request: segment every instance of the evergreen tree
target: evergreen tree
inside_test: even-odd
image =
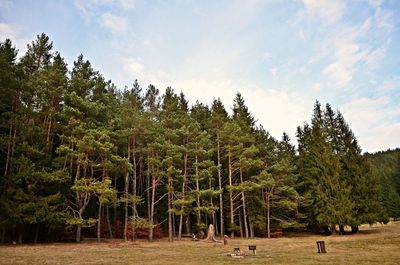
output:
[[[391,218],[398,219],[400,216],[400,191],[398,184],[400,180],[400,152],[398,148],[394,150],[388,150],[383,152],[379,152],[372,154],[365,154],[364,157],[370,162],[371,166],[372,178],[379,183],[375,184],[380,189],[379,200],[383,208],[383,212],[381,214],[381,220],[386,223]]]
[[[332,145],[328,137],[328,131],[324,125],[323,114],[320,103],[316,102],[312,119],[311,127],[305,125],[303,129],[298,128],[299,148],[299,164],[301,177],[301,181],[307,186],[303,195],[308,203],[308,211],[309,224],[314,227],[317,225],[329,227],[332,233],[336,233],[335,226],[342,223],[351,223],[351,213],[355,205],[350,196],[351,188],[344,183],[340,181],[341,168],[340,159],[337,153],[334,152]]]
[[[7,143],[7,155],[5,161],[5,172],[4,191],[1,202],[6,223],[11,222],[18,232],[18,242],[22,242],[26,230],[33,226],[35,227],[34,242],[37,241],[41,225],[54,227],[63,223],[63,206],[59,186],[66,181],[66,176],[63,171],[56,170],[52,162],[51,147],[46,141],[46,129],[42,126],[43,122],[42,118],[45,114],[44,107],[49,100],[44,95],[46,80],[53,81],[53,78],[47,76],[51,70],[51,64],[57,65],[57,61],[52,62],[51,45],[46,35],[42,34],[29,46],[26,53],[21,59],[21,63],[16,66],[15,61],[16,52],[9,41],[1,45],[1,68],[9,72],[1,82],[6,90],[1,90],[5,92],[9,90],[11,98],[10,103],[1,103],[5,110],[1,117],[6,119],[9,127],[9,135]]]
[[[181,198],[174,201],[178,194],[173,185],[180,179],[184,188],[186,179],[182,172],[182,153],[184,152],[184,148],[180,143],[179,130],[181,129],[182,113],[179,102],[179,98],[171,88],[167,88],[163,98],[161,114],[161,119],[163,131],[163,148],[165,156],[163,158],[162,164],[166,174],[168,201],[168,229],[169,241],[172,241],[174,236],[175,222],[175,215],[183,216],[184,212],[182,207],[187,203],[185,199],[182,199],[183,193],[180,194]]]
[[[214,100],[211,109],[211,130],[214,140],[216,147],[216,151],[217,159],[216,157],[217,164],[218,186],[220,191],[219,200],[220,226],[220,232],[223,236],[225,232],[224,211],[223,196],[224,194],[222,172],[222,155],[221,150],[222,152],[221,139],[221,133],[224,127],[224,125],[228,120],[228,115],[220,99]]]
[[[134,222],[132,226],[132,234],[135,239],[135,220],[139,218],[138,213],[137,205],[141,200],[140,196],[137,195],[138,187],[137,183],[138,171],[137,155],[138,143],[143,136],[144,132],[143,101],[141,93],[141,89],[136,79],[133,85],[133,87],[130,91],[125,91],[124,96],[121,113],[122,124],[124,129],[127,140],[127,152],[127,160],[132,164],[132,189],[131,187],[132,192],[131,197],[129,193],[129,178],[130,172],[126,172],[124,184],[124,194],[125,206],[124,210],[125,214],[124,227],[124,239],[127,240],[128,226],[128,206],[131,202],[132,210],[132,222]]]
[[[236,188],[235,189],[236,184],[235,175],[239,169],[238,164],[239,156],[239,152],[241,151],[243,143],[241,141],[240,136],[242,131],[239,125],[235,122],[231,121],[232,122],[226,122],[221,132],[221,141],[222,141],[227,161],[228,181],[227,189],[229,192],[229,210],[230,214],[229,219],[230,223],[228,229],[231,233],[231,236],[233,239],[235,232],[241,232],[241,227],[235,223],[235,214],[237,206],[237,199],[240,194]]]
[[[110,238],[120,234],[127,240],[130,235],[134,239],[147,229],[149,242],[153,240],[158,231],[168,230],[169,240],[190,233],[192,228],[202,230],[212,223],[216,228],[216,235],[228,232],[248,238],[266,229],[269,237],[272,228],[310,227],[318,231],[325,229],[334,233],[338,225],[341,232],[349,225],[355,233],[361,223],[385,222],[400,216],[400,157],[398,149],[364,155],[353,132],[341,113],[333,110],[328,103],[324,110],[317,101],[310,124],[306,123],[297,129],[298,150],[291,144],[289,136],[285,132],[280,142],[273,138],[262,126],[256,127],[255,122],[241,94],[236,93],[230,118],[220,99],[215,99],[210,107],[197,101],[191,108],[183,92],[177,94],[169,87],[161,97],[158,89],[151,85],[143,92],[136,79],[131,89],[120,90],[92,67],[91,63],[80,55],[74,63],[70,74],[61,54],[52,50],[53,44],[45,34],[40,34],[29,46],[26,53],[17,61],[17,50],[9,40],[0,43],[0,167],[2,174],[0,181],[0,241],[37,242],[46,231],[55,231],[54,238],[62,236],[63,229],[75,228],[77,242],[84,235],[97,236],[98,241],[104,236],[102,227],[107,226]],[[94,229],[82,229],[91,225]]]

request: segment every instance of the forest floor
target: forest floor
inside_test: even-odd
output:
[[[400,221],[385,225],[362,226],[359,233],[353,235],[333,236],[322,236],[306,234],[296,234],[274,239],[253,239],[245,240],[239,239],[229,240],[227,245],[217,244],[201,241],[196,242],[186,239],[170,243],[164,239],[151,243],[145,241],[127,242],[116,240],[106,240],[102,243],[84,242],[79,244],[69,243],[62,243],[27,245],[0,245],[0,264],[4,265],[11,264],[147,264],[245,264],[356,264],[360,265],[369,264],[400,264]],[[235,259],[229,256],[235,247],[239,247],[247,255],[241,259]],[[327,253],[318,255],[316,245],[316,240],[325,240]],[[248,245],[257,245],[257,255],[253,255],[248,249]]]

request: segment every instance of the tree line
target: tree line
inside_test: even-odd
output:
[[[372,167],[372,174],[379,177],[380,187],[381,187],[380,200],[385,209],[384,215],[387,217],[391,217],[396,219],[400,217],[400,148],[395,148],[397,149],[391,150],[383,151],[372,154],[366,153],[365,155],[371,163]]]
[[[297,128],[298,147],[294,146],[285,132],[279,140],[274,138],[261,125],[257,125],[240,93],[236,94],[230,115],[218,98],[209,106],[197,101],[191,106],[182,92],[178,94],[169,86],[163,94],[151,84],[144,90],[136,79],[131,88],[119,89],[93,68],[90,62],[80,54],[69,71],[62,54],[53,51],[53,44],[44,33],[28,45],[26,53],[17,59],[17,49],[8,39],[0,43],[0,156],[0,241],[30,242],[64,240],[68,234],[79,243],[83,235],[96,235],[99,242],[102,237],[121,237],[126,240],[144,236],[151,241],[158,235],[167,235],[170,241],[207,228],[210,223],[215,226],[217,235],[240,236],[247,239],[256,236],[270,236],[272,229],[310,230],[331,233],[344,233],[347,225],[355,232],[362,223],[386,222],[399,214],[383,196],[385,189],[395,189],[391,183],[378,176],[368,159],[364,156],[351,129],[340,112],[316,102],[311,122]]]

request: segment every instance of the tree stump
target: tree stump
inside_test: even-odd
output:
[[[207,236],[205,240],[207,240],[207,241],[212,239],[214,237],[215,231],[213,224],[210,224],[208,229]]]
[[[316,241],[317,245],[318,253],[326,253],[325,242],[323,241]]]
[[[223,241],[219,240],[218,241],[215,237],[215,230],[213,224],[210,224],[208,230],[207,236],[205,240],[208,241],[212,241],[218,243],[223,243]]]

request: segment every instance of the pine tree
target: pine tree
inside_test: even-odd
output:
[[[228,229],[231,233],[231,237],[234,237],[235,232],[241,231],[241,227],[238,227],[235,222],[235,213],[236,205],[235,207],[236,200],[238,193],[234,186],[235,186],[236,182],[234,178],[237,171],[239,167],[236,167],[239,156],[238,151],[242,148],[242,144],[240,140],[241,128],[237,123],[233,122],[226,122],[221,132],[221,142],[223,143],[225,154],[227,160],[228,174],[228,183],[227,188],[229,192],[229,208],[230,214],[229,218],[230,222]]]
[[[220,191],[219,200],[220,225],[220,232],[223,236],[225,232],[224,211],[223,198],[223,194],[224,188],[223,190],[222,167],[222,160],[221,162],[222,155],[221,150],[222,152],[221,139],[221,132],[224,128],[224,124],[228,121],[228,115],[221,101],[219,100],[214,100],[211,109],[211,131],[213,136],[215,140],[214,141],[216,145],[217,163],[218,187]]]
[[[186,204],[185,200],[175,200],[175,198],[178,194],[174,187],[176,182],[180,179],[184,185],[185,180],[182,171],[182,154],[185,150],[181,145],[179,135],[179,131],[182,125],[181,124],[182,112],[179,103],[179,98],[170,87],[168,88],[163,96],[161,119],[163,130],[163,148],[165,156],[163,158],[163,166],[166,173],[168,201],[168,221],[169,241],[172,241],[174,236],[175,221],[175,214],[180,216],[184,214],[182,210],[182,203]]]
[[[213,174],[216,168],[213,161],[210,160],[213,152],[212,143],[209,135],[205,131],[201,131],[199,124],[195,123],[195,127],[193,129],[193,140],[190,146],[190,152],[193,158],[193,163],[194,172],[192,173],[194,186],[192,193],[191,193],[196,203],[194,210],[196,214],[196,227],[198,230],[207,229],[207,220],[211,215],[213,225],[216,224],[215,212],[219,209],[214,204],[213,199],[220,194],[220,190],[215,190],[213,180]],[[201,217],[205,214],[205,218]]]
[[[7,39],[5,41],[0,43],[0,100],[1,136],[1,152],[7,155],[3,158],[1,155],[1,167],[3,175],[7,178],[12,162],[12,154],[14,153],[16,136],[17,130],[16,125],[18,102],[19,104],[18,96],[19,92],[18,89],[19,85],[18,68],[16,63],[17,51],[15,47],[13,47],[11,40]]]
[[[367,159],[371,166],[371,178],[377,182],[376,188],[380,189],[379,198],[380,203],[383,208],[380,214],[380,221],[384,222],[388,222],[390,218],[398,219],[400,216],[400,198],[398,186],[397,184],[399,180],[400,172],[400,168],[399,164],[400,160],[400,153],[398,148],[394,150],[388,150],[383,152],[379,152],[372,154],[365,154],[363,158]]]
[[[17,225],[19,235],[18,242],[22,242],[25,228],[35,226],[34,242],[38,241],[38,234],[41,226],[55,226],[63,222],[61,194],[56,187],[67,180],[62,171],[58,171],[53,168],[50,152],[51,146],[46,145],[45,129],[42,125],[42,118],[44,114],[43,107],[48,100],[45,96],[44,91],[45,78],[49,72],[52,63],[51,44],[46,36],[42,34],[32,43],[18,65],[10,71],[11,76],[17,77],[14,81],[10,79],[11,105],[11,111],[7,114],[10,118],[10,129],[5,170],[7,177],[7,188],[3,193],[7,198],[2,202],[6,209],[6,216],[12,217]],[[2,58],[10,60],[8,65],[13,67],[10,46],[11,42],[2,47],[6,53]],[[14,91],[13,85],[18,84],[19,88]],[[51,76],[46,79],[52,81]]]
[[[128,204],[131,203],[132,207],[132,220],[134,223],[136,219],[139,218],[138,214],[137,203],[141,200],[137,193],[137,178],[138,174],[137,161],[137,155],[138,143],[143,136],[144,132],[143,122],[144,124],[143,115],[143,100],[141,94],[141,89],[136,79],[133,88],[129,91],[125,91],[122,107],[121,116],[123,126],[127,140],[127,159],[132,165],[132,196],[129,196],[129,172],[125,173],[124,192],[125,205],[124,238],[127,241],[128,225]],[[135,239],[135,223],[132,226],[132,235]]]
[[[112,153],[113,145],[110,140],[104,125],[108,117],[107,109],[105,104],[107,98],[104,93],[106,91],[106,84],[101,76],[93,70],[89,61],[84,61],[82,54],[74,63],[74,67],[72,71],[70,85],[66,94],[64,110],[62,120],[64,124],[62,140],[62,144],[57,150],[58,154],[64,157],[65,161],[69,160],[69,171],[73,180],[72,190],[75,194],[75,204],[70,206],[73,216],[69,223],[77,226],[76,235],[76,241],[80,243],[81,231],[82,227],[95,225],[96,219],[91,218],[87,219],[84,218],[84,213],[90,202],[92,197],[98,194],[98,188],[104,189],[102,182],[107,180],[103,169],[103,173],[99,175],[95,173],[102,163],[108,160]],[[100,224],[100,214],[97,219],[98,226]],[[68,165],[64,162],[64,169]]]
[[[156,203],[160,201],[160,199],[155,200],[158,188],[165,176],[164,172],[162,170],[163,142],[164,144],[163,133],[163,129],[160,123],[160,109],[159,90],[152,85],[150,85],[146,91],[144,99],[144,104],[146,112],[144,112],[146,124],[145,128],[147,128],[145,133],[148,144],[146,148],[147,158],[147,184],[146,195],[148,210],[149,233],[148,237],[149,241],[153,241],[153,237],[155,222]]]
[[[309,204],[308,216],[310,225],[320,225],[329,227],[332,233],[336,232],[335,225],[345,223],[351,223],[351,213],[355,205],[350,196],[351,191],[350,187],[340,181],[341,167],[339,155],[334,150],[332,142],[329,139],[329,132],[324,124],[323,113],[320,103],[316,101],[311,127],[305,125],[303,129],[298,129],[299,147],[299,164],[301,177],[306,186],[304,194],[306,200]]]

